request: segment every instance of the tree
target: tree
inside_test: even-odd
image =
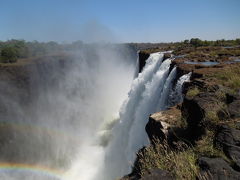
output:
[[[198,38],[193,38],[190,40],[190,44],[194,46],[194,47],[198,47],[203,45],[203,42]]]
[[[7,63],[12,63],[17,61],[18,56],[18,52],[16,48],[12,47],[3,47],[1,51],[1,56],[2,62]]]
[[[184,44],[189,44],[189,40],[185,39],[187,40],[184,40]]]
[[[240,39],[237,39],[235,40],[237,45],[240,45]]]

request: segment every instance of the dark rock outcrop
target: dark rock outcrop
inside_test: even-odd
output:
[[[179,108],[180,107],[174,106],[176,107],[172,107],[164,111],[155,113],[150,116],[149,119],[149,120],[145,128],[146,131],[151,142],[153,143],[153,142],[155,138],[161,141],[167,139],[169,139],[171,134],[171,128],[177,124],[181,116],[181,112]]]
[[[233,94],[227,93],[226,94],[226,103],[229,104],[238,99],[240,99],[240,95]]]
[[[154,169],[150,171],[149,174],[144,175],[140,180],[159,180],[157,179],[162,180],[173,180],[176,178],[172,178],[174,177],[167,171],[159,169]]]
[[[207,102],[207,99],[203,99],[199,97],[191,98],[185,97],[182,106],[182,114],[183,116],[186,120],[188,124],[189,135],[190,133],[191,135],[191,140],[193,140],[197,138],[202,134],[203,134],[205,130],[204,126],[205,110],[204,105],[209,102]]]
[[[171,53],[164,53],[163,60],[163,61],[167,59],[172,57]]]
[[[221,180],[233,180],[240,179],[240,173],[236,171],[225,161],[221,158],[214,158],[203,157],[199,158],[198,162],[200,169],[200,179],[207,179]]]
[[[150,116],[149,120],[145,128],[146,131],[151,142],[156,138],[161,140],[166,139],[165,133],[163,132],[164,128],[164,126],[162,122],[160,121],[158,121]]]
[[[228,105],[228,111],[231,118],[240,118],[240,99],[234,101]]]
[[[149,58],[150,54],[143,51],[141,51],[138,53],[139,59],[139,74],[141,72],[146,63],[146,60]]]
[[[139,73],[141,72],[146,63],[146,61],[149,57],[151,53],[155,53],[153,52],[139,51],[138,55],[139,61]],[[171,53],[164,53],[163,60],[163,61],[169,58],[171,58],[172,54],[171,56]]]
[[[230,179],[240,179],[240,129],[240,123],[237,122],[240,120],[240,94],[229,94],[229,87],[214,76],[217,73],[223,72],[235,65],[221,63],[213,66],[206,66],[198,64],[186,64],[185,61],[191,61],[183,56],[176,58],[172,63],[170,69],[177,66],[177,75],[176,79],[187,73],[192,72],[191,81],[184,84],[183,93],[185,96],[180,108],[171,108],[165,111],[152,114],[145,128],[151,142],[151,147],[154,147],[156,138],[160,143],[164,140],[172,150],[181,151],[185,148],[196,147],[197,151],[195,152],[199,159],[197,164],[200,169],[200,176],[196,177],[198,179],[217,179],[221,180]],[[170,173],[166,171],[158,169],[150,169],[148,174],[147,174],[142,177],[138,176],[140,171],[141,173],[140,158],[138,155],[133,167],[133,171],[127,178],[132,179],[173,179]],[[190,146],[178,149],[178,145],[182,142]],[[202,56],[194,60],[205,61]],[[207,148],[213,148],[214,152],[209,153]],[[223,125],[224,124],[228,124],[235,127],[236,129]],[[139,152],[144,156],[144,152],[142,148]],[[164,59],[171,57],[165,54]],[[145,56],[144,63],[149,56]],[[218,149],[223,151],[223,153],[219,153]],[[200,157],[202,156],[211,156],[211,158],[207,157]],[[228,161],[224,160],[227,155]],[[175,113],[173,109],[179,110]],[[224,159],[220,157],[218,156],[224,156]],[[142,68],[140,64],[140,70]],[[226,156],[223,155],[224,152]]]
[[[239,130],[232,128],[229,127],[225,125],[219,127],[215,137],[215,146],[222,149],[228,158],[229,158],[235,162],[238,169],[240,169],[240,130]]]

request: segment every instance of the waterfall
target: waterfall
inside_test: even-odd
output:
[[[174,104],[179,103],[183,101],[182,90],[184,82],[188,82],[190,79],[192,73],[190,72],[187,74],[185,74],[180,77],[177,82],[175,88],[170,92],[169,99],[169,103],[168,101],[169,106],[173,106]]]
[[[173,68],[171,72],[169,72],[171,63],[173,59],[167,59],[163,62],[163,57],[164,53],[152,53],[148,59],[147,58],[146,64],[142,71],[133,82],[128,97],[123,104],[120,110],[119,122],[112,130],[112,137],[105,151],[105,163],[103,172],[104,176],[102,179],[113,179],[127,174],[131,172],[131,168],[135,160],[137,151],[144,146],[149,144],[147,135],[145,131],[145,126],[148,121],[148,118],[151,113],[165,109],[169,104],[168,99],[172,91],[172,86],[173,82],[176,77],[176,67]],[[176,91],[180,92],[180,87],[188,78],[185,76],[178,80]]]
[[[137,78],[139,71],[140,67],[139,66],[139,55],[137,58],[135,70],[134,74],[134,78]],[[137,51],[137,53],[138,55],[140,51]]]
[[[14,128],[9,141],[1,147],[0,151],[6,162],[10,161],[6,166],[6,171],[0,172],[0,179],[9,180],[26,179],[63,180],[111,180],[122,177],[130,172],[139,149],[149,144],[148,138],[145,129],[150,114],[164,109],[182,100],[182,84],[190,79],[190,73],[176,80],[177,67],[170,68],[173,58],[163,60],[164,52],[151,53],[141,73],[138,73],[139,60],[137,60],[135,74],[134,70],[134,64],[130,62],[131,57],[122,63],[123,56],[114,51],[102,48],[92,51],[84,51],[79,54],[74,55],[73,59],[64,65],[57,61],[52,61],[51,65],[42,63],[31,66],[29,85],[32,99],[30,103],[23,106],[17,98],[19,89],[11,84],[2,85],[0,97],[7,109],[5,117],[1,117],[3,122],[8,122],[12,119],[11,125],[4,126]],[[12,89],[13,93],[2,91]],[[13,167],[11,162],[18,163]],[[172,84],[177,81],[176,86]]]

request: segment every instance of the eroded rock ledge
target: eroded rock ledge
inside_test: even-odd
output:
[[[172,66],[177,66],[178,77],[192,71],[191,82],[185,83],[183,89],[184,99],[182,103],[174,107],[172,107],[164,111],[155,113],[149,116],[149,120],[146,126],[146,131],[151,142],[150,146],[142,148],[139,152],[136,160],[134,164],[132,173],[122,179],[179,179],[171,170],[169,171],[160,167],[149,167],[148,171],[143,174],[141,170],[142,163],[141,159],[151,146],[156,146],[156,141],[161,144],[167,145],[172,152],[179,154],[186,152],[191,151],[196,159],[193,165],[196,166],[195,179],[239,179],[240,175],[240,83],[240,70],[239,63],[229,64],[222,64],[211,66],[188,64],[184,63],[185,59],[179,58],[173,61]],[[183,148],[178,148],[178,144],[185,144]],[[143,58],[138,60],[145,60]],[[141,57],[147,57],[147,55]],[[186,177],[185,179],[190,179]]]

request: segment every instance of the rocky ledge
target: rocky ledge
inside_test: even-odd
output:
[[[150,146],[142,148],[138,153],[134,164],[132,173],[122,179],[145,179],[205,179],[240,179],[240,63],[221,63],[211,66],[207,66],[199,64],[185,64],[186,58],[179,57],[173,61],[172,66],[177,66],[178,77],[192,71],[191,81],[184,84],[183,91],[184,99],[182,103],[167,110],[150,115],[149,120],[146,126],[146,131],[151,142]],[[139,58],[140,62],[146,60],[147,55],[143,53]],[[191,59],[186,60],[191,62]]]

